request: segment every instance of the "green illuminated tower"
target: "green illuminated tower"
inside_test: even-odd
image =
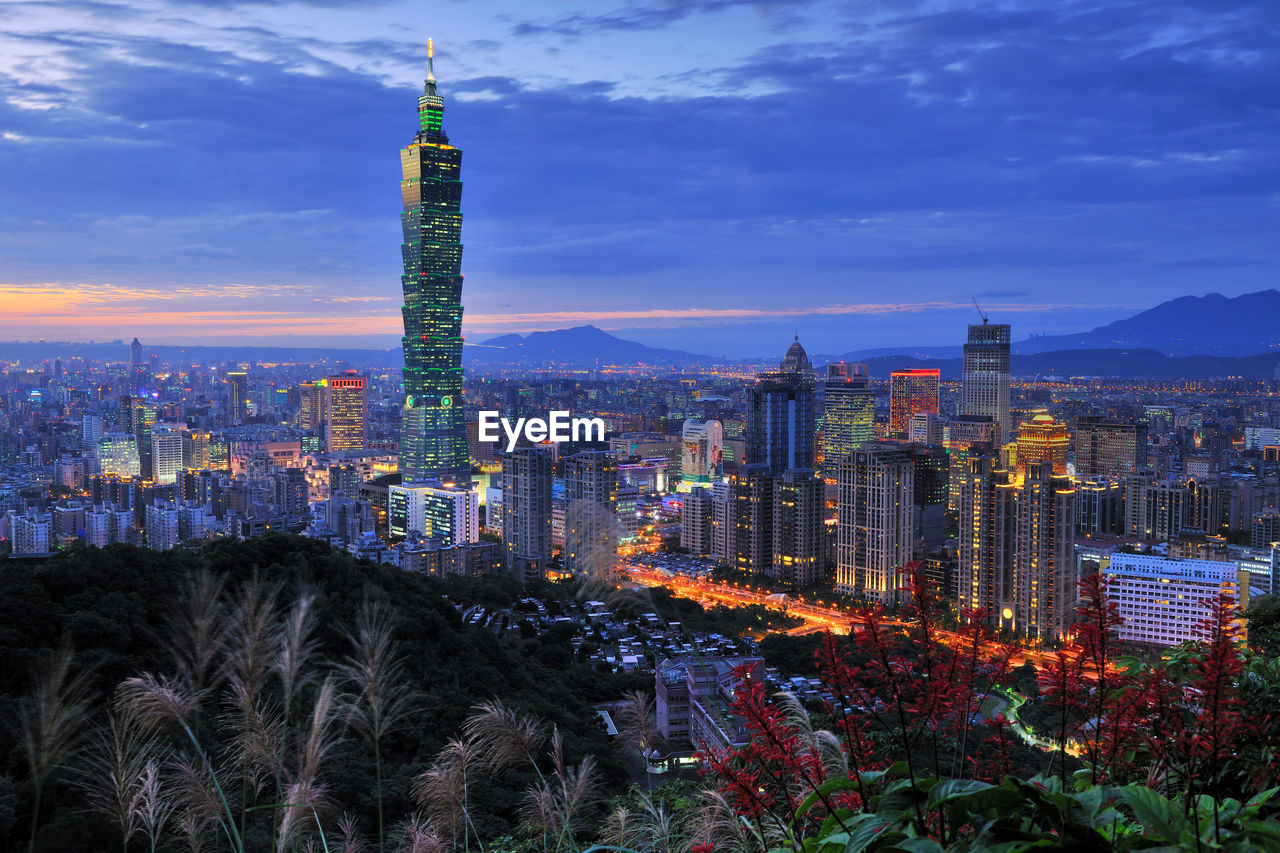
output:
[[[419,130],[411,144],[401,150],[403,213],[403,339],[405,397],[399,467],[404,483],[432,479],[467,483],[470,473],[462,391],[462,305],[460,181],[461,151],[450,145],[442,129],[443,99],[439,96],[432,66],[432,46],[428,41],[428,72],[423,93],[418,100]]]

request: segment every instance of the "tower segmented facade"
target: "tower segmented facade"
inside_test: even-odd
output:
[[[400,470],[404,483],[432,479],[468,483],[470,474],[463,401],[461,270],[461,150],[451,145],[442,128],[444,104],[437,91],[431,45],[428,41],[428,72],[423,93],[418,100],[419,129],[413,141],[400,151],[402,177],[403,335],[405,401],[403,409]]]
[[[989,416],[997,423],[997,439],[1002,443],[1008,440],[1010,426],[1010,371],[1011,329],[1008,324],[987,324],[984,318],[984,324],[968,326],[968,337],[963,349],[963,370],[961,414]]]

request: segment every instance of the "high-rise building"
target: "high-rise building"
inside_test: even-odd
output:
[[[620,532],[616,518],[618,483],[618,461],[608,450],[578,452],[563,461],[565,510],[565,538],[562,552],[563,570],[570,574],[604,577],[614,573],[617,565],[617,551]]]
[[[1061,636],[1072,621],[1076,599],[1077,570],[1074,558],[1075,489],[1068,477],[1054,474],[1051,461],[1030,462],[1021,477],[1000,467],[995,453],[976,455],[968,460],[961,487],[958,584],[960,608],[984,611],[991,622],[1047,640]]]
[[[81,447],[87,449],[97,448],[104,432],[104,425],[103,418],[97,414],[88,413],[81,416]]]
[[[143,353],[143,346],[136,336],[130,344],[130,391],[136,393],[140,390],[143,383],[144,370]]]
[[[427,484],[391,485],[388,491],[388,528],[391,536],[404,537],[414,533],[430,539],[439,539],[447,546],[479,541],[479,493],[474,489],[432,482]]]
[[[157,423],[152,425],[149,438],[151,450],[152,478],[157,483],[175,483],[183,469],[183,435],[184,425],[177,423]]]
[[[775,531],[773,510],[779,505],[787,512],[792,505],[807,513],[809,505],[808,492],[796,495],[795,488],[806,489],[814,469],[816,383],[811,364],[797,335],[776,371],[757,374],[755,383],[748,392],[746,425],[746,465],[740,465],[730,482],[729,498],[732,503],[734,566],[749,574],[775,574],[774,544],[787,542],[784,559],[796,560],[798,549],[808,549],[808,517],[783,519],[793,529],[790,533]],[[775,495],[775,481],[790,475],[791,487]],[[805,563],[795,576],[806,577],[812,573],[805,556]]]
[[[1020,424],[1017,441],[1016,473],[1020,478],[1024,476],[1029,466],[1036,463],[1046,463],[1050,465],[1052,474],[1056,476],[1066,475],[1070,440],[1066,425],[1047,414],[1038,414]]]
[[[272,475],[273,494],[273,503],[276,511],[290,518],[299,518],[307,514],[309,507],[309,492],[306,480],[306,471],[301,468],[286,467],[278,470]]]
[[[228,387],[229,406],[228,411],[230,422],[234,424],[242,423],[248,418],[249,401],[247,373],[243,371],[231,371],[226,374],[226,383]]]
[[[154,405],[149,404],[141,398],[132,398],[131,403],[132,430],[137,448],[139,459],[141,475],[148,480],[154,477],[154,470],[152,454],[151,429],[157,419],[157,411]]]
[[[366,449],[368,442],[368,421],[367,379],[352,372],[343,375],[331,376],[326,380],[327,390],[326,418],[327,434],[326,448],[329,452]]]
[[[323,382],[313,381],[302,381],[298,386],[299,407],[298,426],[303,431],[314,434],[320,434],[325,411],[325,387]]]
[[[1010,424],[1010,362],[1011,332],[1008,324],[988,324],[984,318],[982,325],[968,325],[968,337],[963,349],[963,370],[961,404],[961,414],[990,416],[997,425],[997,440],[1002,443],[1008,440]]]
[[[541,447],[523,447],[503,456],[502,469],[503,552],[505,570],[518,579],[525,580],[542,576],[552,555],[552,537],[551,526],[553,459],[550,451]]]
[[[712,492],[704,486],[694,486],[682,499],[681,524],[681,547],[696,555],[706,555],[713,553],[713,535],[714,503]]]
[[[1078,478],[1118,478],[1128,476],[1146,467],[1148,429],[1145,424],[1101,417],[1078,417],[1075,424],[1075,473]]]
[[[724,434],[722,424],[716,420],[699,421],[686,419],[682,429],[682,451],[681,460],[682,482],[681,491],[719,481],[723,475],[723,452]]]
[[[815,378],[806,352],[796,336],[777,371],[757,374],[755,383],[748,391],[747,437],[746,460],[750,470],[778,476],[787,470],[812,471],[814,467],[815,405]]]
[[[913,465],[913,516],[914,558],[919,559],[940,549],[946,543],[945,515],[949,496],[949,471],[950,461],[947,451],[939,445],[919,444],[912,443],[910,448]]]
[[[192,429],[187,429],[182,432],[182,468],[185,470],[210,468],[211,462],[212,435],[208,430]]]
[[[891,371],[889,438],[899,441],[908,440],[909,425],[913,416],[921,412],[940,413],[939,402],[940,369],[913,369],[909,368]]]
[[[1123,510],[1124,489],[1120,481],[1102,478],[1078,480],[1076,503],[1076,529],[1078,533],[1090,535],[1122,535],[1125,531],[1125,518]]]
[[[1076,491],[1070,478],[1054,473],[1050,462],[1028,463],[1014,498],[1015,511],[1012,560],[1016,629],[1043,640],[1052,640],[1062,636],[1073,621],[1077,594],[1074,517]]]
[[[915,466],[910,448],[899,444],[869,442],[844,458],[838,468],[839,491],[836,534],[836,589],[842,593],[863,595],[870,599],[891,604],[898,599],[899,580],[898,571],[913,559],[913,511]]]
[[[132,434],[108,433],[99,442],[97,453],[100,473],[113,476],[129,478],[140,475],[141,469],[136,438]]]
[[[875,395],[870,387],[867,364],[838,363],[827,364],[827,374],[824,386],[824,419],[822,433],[823,465],[828,472],[835,472],[842,458],[874,438]]]
[[[419,129],[413,141],[400,152],[402,179],[403,335],[405,397],[399,467],[404,483],[433,478],[461,483],[470,480],[462,386],[462,275],[460,149],[451,145],[442,128],[444,102],[438,93],[429,41],[428,71],[423,93],[418,100]]]
[[[771,514],[773,538],[771,548],[772,567],[768,574],[777,580],[796,586],[811,586],[823,580],[825,559],[824,534],[825,482],[811,473],[802,471],[788,471],[779,477],[773,478],[773,503]]]

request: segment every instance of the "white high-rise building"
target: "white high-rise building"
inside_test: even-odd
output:
[[[160,484],[175,483],[183,469],[183,424],[167,423],[157,423],[151,426],[151,445],[153,481]]]
[[[963,350],[963,369],[961,413],[965,415],[984,415],[994,418],[998,429],[997,439],[1001,444],[1008,441],[1010,426],[1010,362],[1011,332],[1009,324],[988,324],[985,320],[982,324],[968,326],[968,337]]]

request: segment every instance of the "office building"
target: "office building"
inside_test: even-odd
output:
[[[997,454],[984,452],[968,459],[961,481],[959,555],[957,571],[958,603],[962,611],[983,611],[993,623],[1047,640],[1060,636],[1072,622],[1078,576],[1074,552],[1075,490],[1069,478],[1052,474],[1051,462],[1031,462],[1021,478],[1000,466]]]
[[[1077,418],[1075,424],[1075,473],[1078,478],[1120,478],[1136,473],[1146,467],[1148,431],[1146,424],[1102,417],[1089,416]]]
[[[85,449],[92,449],[97,447],[104,433],[105,429],[103,418],[96,414],[84,414],[81,418],[81,447]]]
[[[874,438],[875,395],[870,387],[867,365],[839,362],[827,365],[827,374],[823,389],[823,408],[822,449],[824,470],[834,473],[843,457]]]
[[[900,444],[870,442],[844,458],[838,468],[838,501],[836,535],[836,589],[843,593],[864,596],[870,600],[891,604],[899,600],[899,571],[913,559],[913,513],[915,465],[910,448]]]
[[[136,438],[133,434],[107,433],[99,443],[97,453],[100,473],[105,475],[128,478],[139,476],[141,472],[141,467]]]
[[[939,401],[940,370],[936,369],[903,369],[891,371],[890,379],[890,406],[889,439],[905,442],[908,438],[909,428],[912,417],[921,412],[928,412],[936,415],[940,414]]]
[[[167,484],[176,482],[183,469],[183,435],[184,425],[176,423],[157,423],[152,425],[149,439],[151,448],[152,478],[155,482]]]
[[[326,381],[326,449],[330,452],[365,449],[368,445],[368,422],[367,378],[349,372],[343,375],[329,377]]]
[[[711,534],[711,556],[724,563],[733,564],[736,559],[736,507],[730,482],[713,484],[710,490],[712,503]]]
[[[393,485],[388,487],[388,530],[392,537],[437,539],[448,546],[479,541],[479,492],[471,488],[442,484],[437,481],[423,484]]]
[[[325,413],[325,385],[323,381],[303,381],[297,385],[299,404],[298,427],[305,432],[318,435],[322,432]]]
[[[552,555],[552,534],[551,527],[553,460],[550,450],[539,447],[524,447],[502,457],[502,524],[504,569],[520,581],[543,576]]]
[[[810,471],[814,469],[815,403],[815,380],[808,357],[797,336],[781,363],[778,371],[757,374],[754,385],[748,389],[746,436],[746,464],[753,471],[775,477],[789,470]]]
[[[229,401],[228,412],[229,419],[232,424],[244,423],[249,417],[250,402],[249,398],[247,373],[240,371],[231,371],[226,374],[226,383],[228,387],[228,397]]]
[[[399,470],[404,483],[430,479],[466,483],[470,478],[462,384],[462,318],[461,167],[462,151],[450,143],[442,128],[444,101],[438,93],[430,47],[424,92],[418,99],[418,131],[412,142],[401,150],[403,305],[404,400]]]
[[[618,462],[608,450],[582,451],[563,460],[565,514],[565,526],[562,562],[565,573],[581,576],[606,577],[616,571],[618,543],[621,535],[615,516],[618,498]]]
[[[963,349],[963,370],[960,414],[991,417],[996,425],[997,441],[1007,442],[1010,425],[1010,362],[1011,330],[1008,324],[988,324],[984,316],[982,325],[968,325],[968,337]]]

